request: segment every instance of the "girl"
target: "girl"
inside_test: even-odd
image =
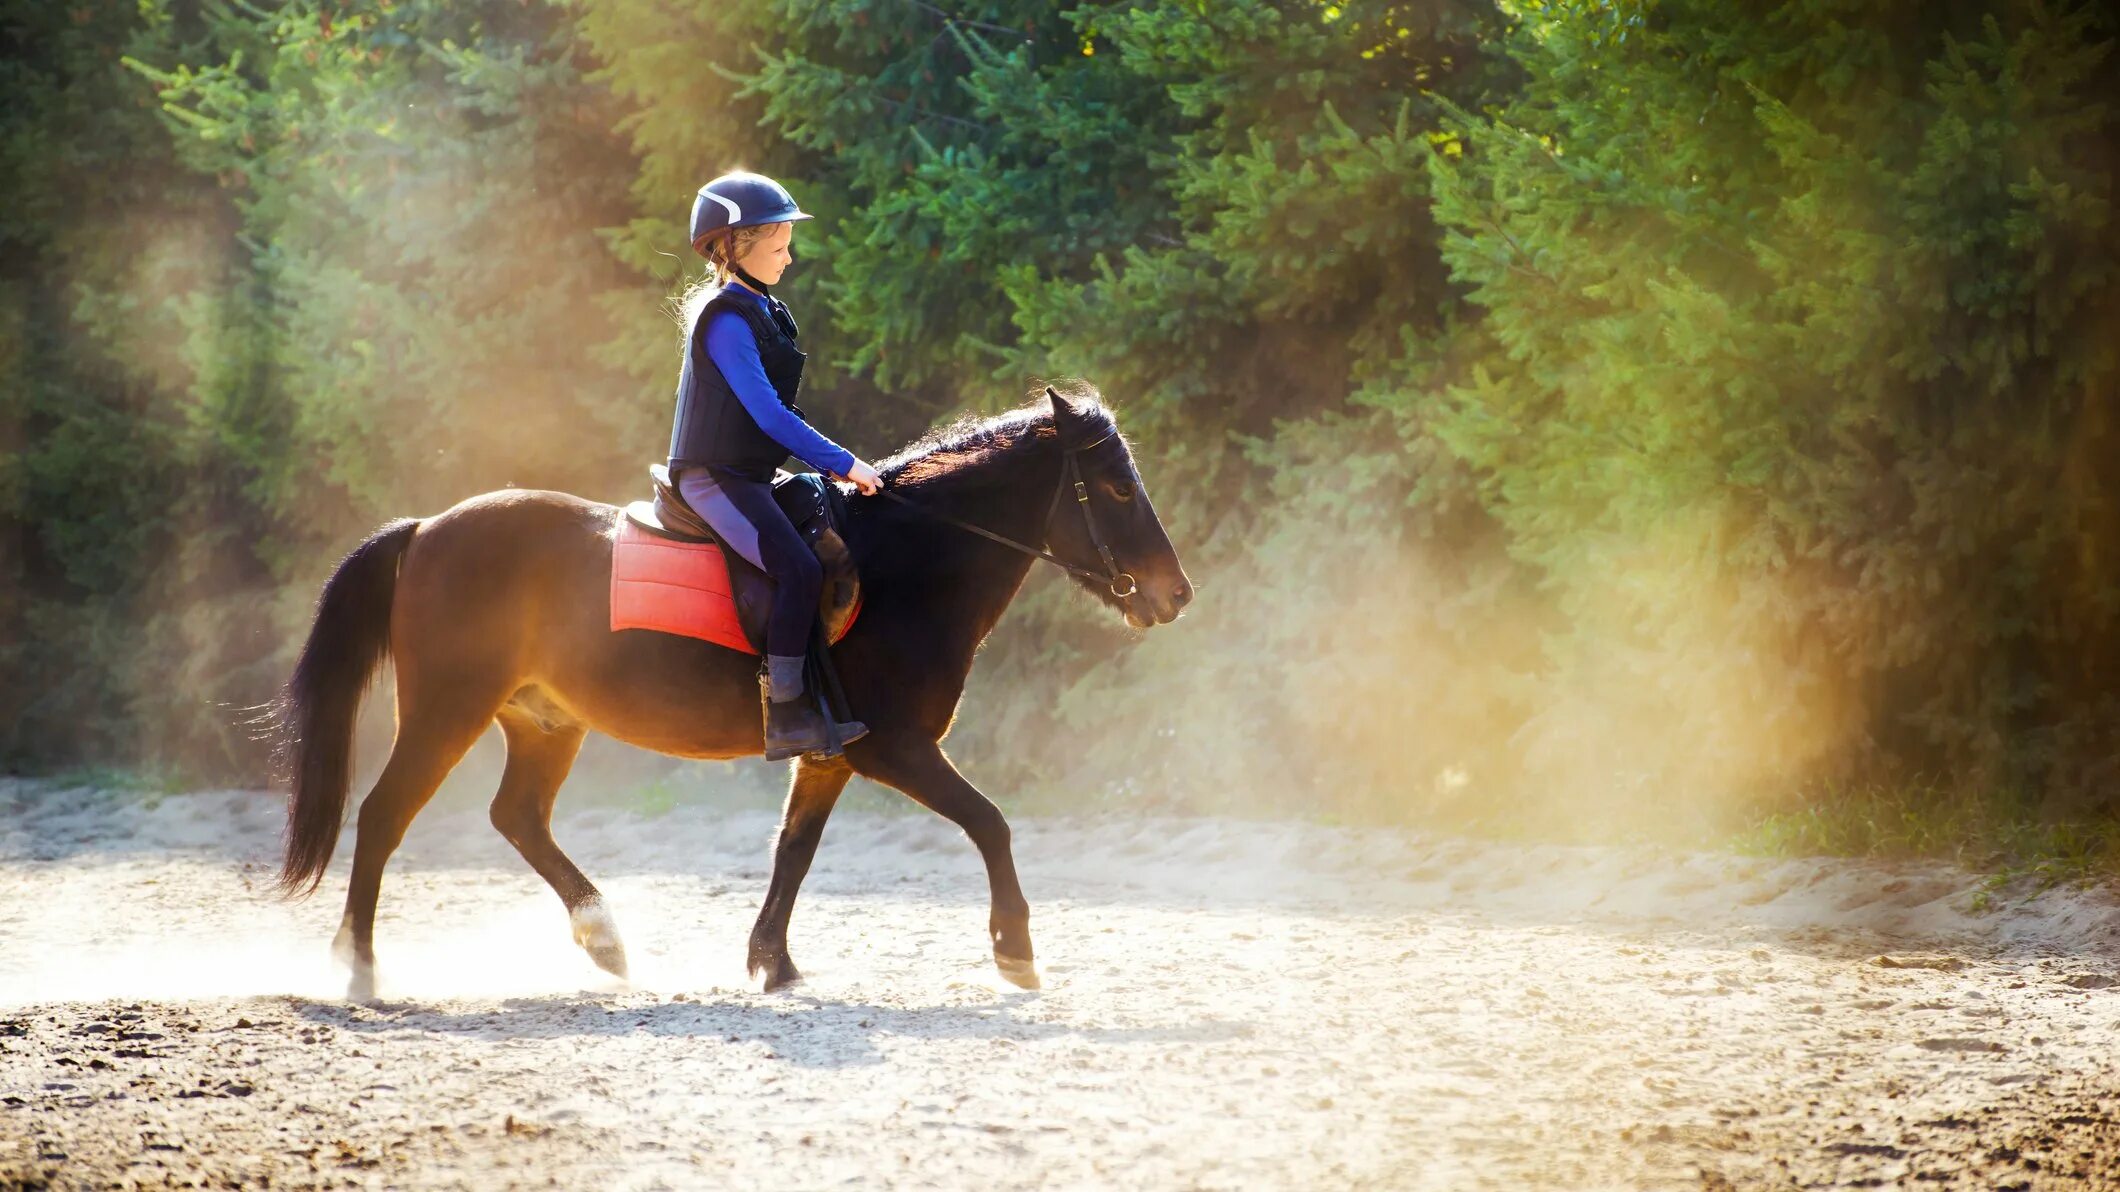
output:
[[[779,183],[759,174],[732,171],[700,188],[691,212],[691,244],[708,263],[708,275],[686,293],[681,309],[687,331],[668,464],[682,496],[725,544],[770,575],[776,588],[760,676],[767,760],[827,750],[827,727],[813,700],[804,699],[803,665],[820,599],[820,563],[771,496],[771,477],[790,452],[824,474],[849,479],[865,494],[877,493],[882,480],[872,467],[810,426],[794,402],[806,355],[796,347],[796,322],[770,290],[790,263],[793,223],[810,218]],[[851,741],[868,731],[858,720],[840,725],[841,741]]]

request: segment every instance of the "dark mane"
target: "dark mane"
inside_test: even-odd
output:
[[[876,465],[886,484],[916,488],[977,472],[993,476],[997,471],[978,466],[1008,457],[1025,457],[1056,434],[1051,405],[1041,382],[1035,389],[1035,396],[1016,407],[991,416],[966,415],[933,429]],[[1103,423],[1107,430],[1115,429],[1109,412],[1094,388],[1083,382],[1053,386],[1083,410],[1086,416]]]

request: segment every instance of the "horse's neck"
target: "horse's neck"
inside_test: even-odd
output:
[[[906,581],[908,593],[920,594],[909,602],[941,619],[952,637],[962,635],[965,650],[975,648],[1000,618],[1026,578],[1034,559],[958,527],[901,507],[890,540],[878,544],[880,582]],[[971,478],[944,477],[917,487],[907,498],[1031,547],[1041,547],[1061,465],[1057,451],[1047,446],[988,466],[1009,467],[1009,475],[998,482],[965,483]]]

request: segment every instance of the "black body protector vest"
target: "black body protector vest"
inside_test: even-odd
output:
[[[767,295],[770,315],[750,295],[723,291],[704,305],[694,323],[681,371],[668,465],[674,475],[684,464],[709,465],[761,481],[769,481],[791,452],[758,426],[706,349],[706,332],[710,319],[720,310],[733,310],[745,319],[757,339],[762,367],[780,402],[801,418],[803,413],[795,401],[807,355],[796,346],[797,326],[783,302]]]

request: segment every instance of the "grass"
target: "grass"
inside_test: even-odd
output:
[[[2004,887],[2021,878],[2031,878],[2039,889],[2120,877],[2120,821],[2096,815],[2050,815],[2028,799],[2010,792],[1955,792],[1930,786],[1845,787],[1822,790],[1798,806],[1767,810],[1734,832],[1723,844],[1739,852],[1767,856],[1829,855],[1850,857],[1943,859],[1990,875],[1977,902],[1984,905]]]
[[[103,794],[134,796],[141,805],[151,809],[167,797],[198,789],[200,785],[178,768],[139,765],[125,766],[97,764],[76,766],[53,772],[40,778],[41,783],[59,789],[87,788]]]

